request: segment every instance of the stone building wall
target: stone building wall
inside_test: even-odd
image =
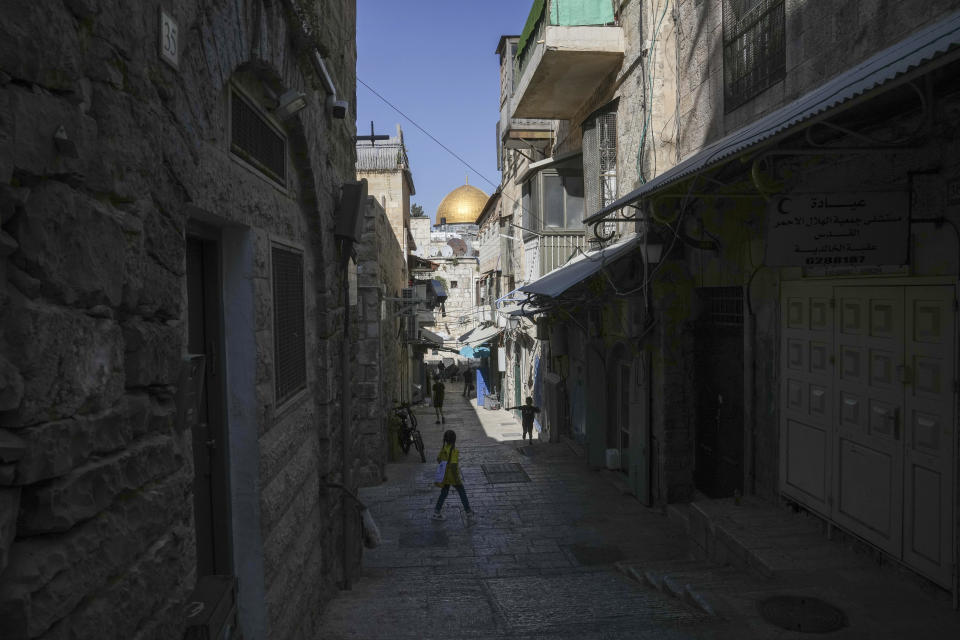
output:
[[[933,0],[921,3],[907,3],[884,0],[831,0],[812,3],[801,0],[785,0],[786,70],[784,78],[731,112],[725,114],[723,102],[722,0],[680,0],[677,4],[679,87],[679,120],[682,124],[679,151],[681,157],[689,156],[714,139],[721,137],[794,100],[879,50],[891,45],[948,12],[956,10],[956,3],[949,0]]]
[[[434,257],[429,259],[439,265],[433,277],[443,279],[446,283],[448,297],[444,306],[446,315],[442,316],[439,307],[434,310],[436,329],[454,338],[464,333],[477,324],[475,297],[476,293],[475,282],[479,276],[478,259],[469,257],[453,258]]]
[[[394,402],[407,396],[401,389],[401,371],[408,366],[406,350],[399,336],[400,318],[394,305],[384,298],[398,298],[407,281],[406,261],[385,213],[379,203],[371,197],[367,206],[363,240],[358,247],[358,342],[357,346],[358,378],[354,418],[359,439],[355,454],[359,462],[358,484],[365,487],[382,482],[388,452],[387,433],[387,417]]]
[[[184,624],[182,605],[197,580],[191,431],[178,427],[176,397],[181,358],[186,351],[185,237],[198,221],[213,232],[222,253],[224,397],[229,449],[230,571],[240,577],[239,614],[245,638],[311,638],[323,603],[343,578],[344,547],[341,493],[323,487],[323,480],[342,478],[341,386],[337,374],[342,338],[341,272],[331,231],[341,183],[353,177],[353,113],[343,121],[332,119],[324,105],[327,95],[307,60],[313,45],[321,49],[342,99],[355,100],[355,3],[324,3],[322,15],[298,0],[177,2],[163,6],[179,25],[179,69],[158,58],[159,3],[12,1],[0,5],[0,412],[0,636],[7,638],[101,637],[105,629],[123,639],[179,638]],[[232,85],[265,106],[263,87],[299,89],[307,95],[308,108],[285,122],[272,121],[287,139],[288,180],[281,188],[231,153],[228,105]],[[277,242],[304,254],[307,388],[279,407],[275,403],[271,249]],[[70,142],[55,144],[53,134],[61,126]]]

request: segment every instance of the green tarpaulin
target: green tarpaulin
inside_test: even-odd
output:
[[[581,26],[609,24],[615,22],[613,0],[550,0],[550,7],[549,24],[561,26]],[[534,34],[543,14],[547,0],[534,0],[529,14],[518,42],[517,57],[521,56],[530,39]]]
[[[550,25],[571,26],[603,25],[614,22],[614,10],[612,0],[552,0],[550,10]]]
[[[543,13],[546,0],[534,0],[532,7],[518,42],[517,57],[520,57],[528,41],[535,31],[538,23]]]

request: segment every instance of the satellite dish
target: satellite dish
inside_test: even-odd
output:
[[[440,255],[440,249],[437,247],[430,247],[429,252],[429,256],[432,257],[436,257]]]
[[[447,258],[453,257],[454,253],[453,248],[449,246],[443,246],[441,249],[441,256]]]

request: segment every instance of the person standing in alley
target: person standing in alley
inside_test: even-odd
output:
[[[448,430],[444,433],[442,447],[437,457],[438,465],[447,462],[442,476],[435,480],[434,484],[441,488],[432,519],[437,520],[443,520],[442,507],[452,485],[457,490],[467,518],[468,524],[473,522],[475,515],[470,506],[463,483],[462,476],[459,465],[459,451],[455,448],[456,434],[454,430]]]
[[[515,410],[519,409],[521,411],[522,425],[522,429],[523,433],[522,440],[525,440],[529,434],[531,444],[533,444],[533,437],[532,433],[534,423],[535,415],[540,412],[540,408],[533,405],[533,398],[528,396],[524,405],[506,408],[509,410]]]
[[[467,369],[467,370],[464,374],[464,386],[462,395],[469,400],[471,398],[473,387],[473,381],[474,373],[471,369]]]
[[[436,376],[432,388],[433,398],[436,414],[436,424],[440,424],[445,422],[445,419],[443,415],[443,405],[445,390],[445,386],[440,376]]]

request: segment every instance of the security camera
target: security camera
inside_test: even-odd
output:
[[[333,100],[331,106],[331,113],[334,118],[339,119],[344,119],[346,116],[348,108],[348,102],[344,100]]]

